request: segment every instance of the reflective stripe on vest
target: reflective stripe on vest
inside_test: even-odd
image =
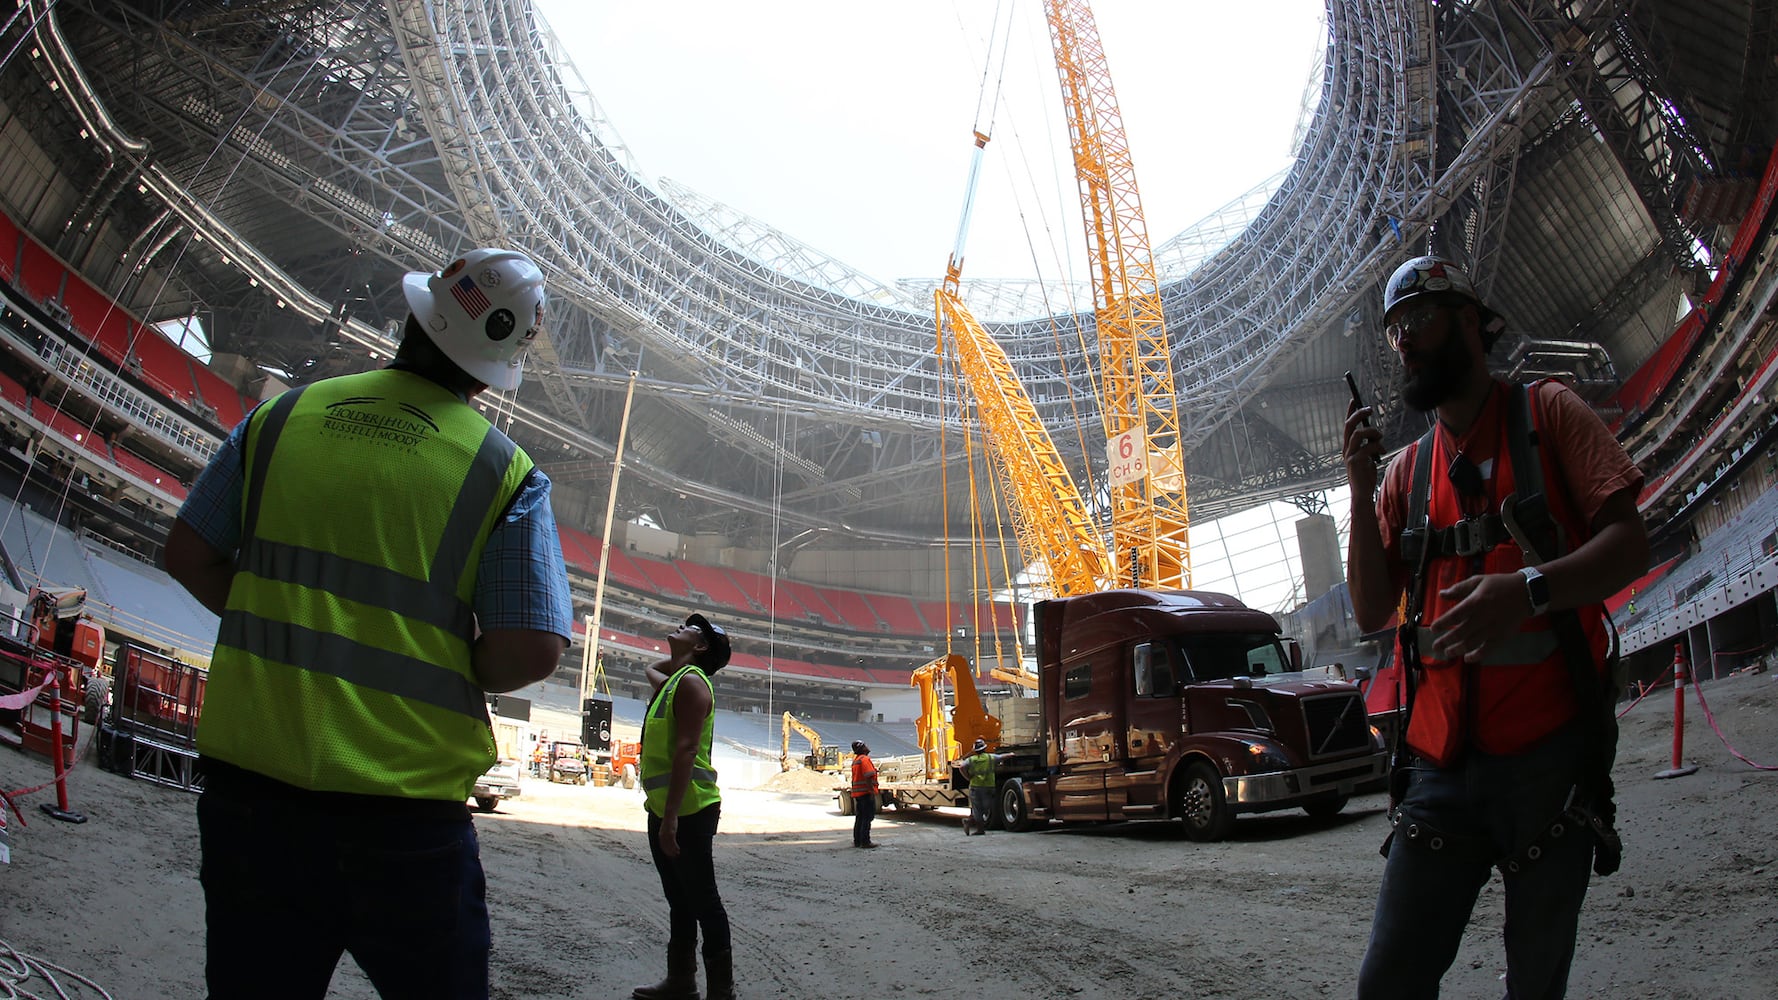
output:
[[[675,699],[679,683],[688,674],[695,671],[704,684],[709,685],[709,679],[697,665],[687,665],[674,673],[656,694],[645,720],[641,738],[639,772],[647,809],[657,816],[663,815],[672,775],[672,765],[677,734]],[[690,781],[680,805],[679,815],[690,815],[720,801],[717,773],[711,762],[714,727],[714,705],[703,721],[698,749],[691,768]]]
[[[416,374],[387,370],[320,382],[285,394],[251,418],[244,447],[243,544],[218,636],[199,734],[201,752],[304,788],[462,801],[495,757],[484,694],[474,679],[470,653],[474,568],[497,520],[532,470],[529,457],[462,400]],[[359,516],[316,521],[304,507],[344,496],[356,503]]]
[[[867,755],[859,755],[852,763],[852,780],[850,794],[854,797],[862,797],[879,791],[878,771],[875,765]]]

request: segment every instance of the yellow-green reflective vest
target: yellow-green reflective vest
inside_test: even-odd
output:
[[[995,766],[993,757],[985,751],[972,754],[967,760],[965,770],[969,780],[969,788],[991,788],[995,786]]]
[[[474,679],[471,663],[475,570],[492,529],[534,467],[529,457],[470,406],[444,388],[412,372],[382,370],[318,382],[283,394],[250,416],[243,447],[242,542],[212,661],[198,737],[199,752],[305,789],[463,801],[496,756],[484,693]]]
[[[671,779],[673,752],[677,727],[675,712],[675,696],[679,682],[690,673],[696,673],[702,683],[709,685],[709,678],[697,665],[687,665],[674,673],[662,687],[651,704],[644,722],[640,760],[640,774],[647,810],[658,816],[663,816]],[[697,753],[693,761],[690,782],[680,805],[679,815],[690,815],[720,801],[717,773],[711,762],[714,724],[714,705],[704,720]]]

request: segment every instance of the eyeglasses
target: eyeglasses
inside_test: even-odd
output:
[[[1409,337],[1418,338],[1430,328],[1436,318],[1447,311],[1447,306],[1434,306],[1404,316],[1395,322],[1387,324],[1384,330],[1386,341],[1392,350],[1399,350],[1403,339]]]

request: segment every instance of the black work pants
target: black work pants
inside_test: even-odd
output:
[[[680,853],[677,859],[667,858],[661,851],[659,837],[662,820],[652,812],[648,812],[648,837],[651,853],[669,907],[670,945],[696,941],[699,928],[703,931],[703,953],[709,955],[731,948],[730,924],[716,883],[713,861],[713,847],[720,816],[720,802],[693,813],[679,816],[677,830]]]
[[[871,842],[870,830],[878,805],[878,795],[874,793],[861,796],[854,796],[852,800],[854,807],[854,828],[853,833],[854,847],[861,847]]]

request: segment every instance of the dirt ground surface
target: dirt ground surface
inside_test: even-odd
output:
[[[1226,843],[1192,844],[1170,823],[1104,825],[966,838],[953,811],[879,816],[874,853],[850,849],[850,822],[805,774],[769,780],[757,789],[726,788],[716,866],[734,928],[738,988],[743,997],[874,998],[898,995],[1003,1000],[1068,997],[1350,997],[1380,876],[1385,802],[1380,795],[1355,800],[1340,817],[1316,821],[1297,811],[1241,819]],[[1656,781],[1672,755],[1672,694],[1662,690],[1626,715],[1617,776],[1627,859],[1617,876],[1595,880],[1583,920],[1570,997],[1768,999],[1778,993],[1778,775],[1734,760],[1688,695],[1685,758],[1701,766],[1692,776]],[[70,778],[71,805],[89,817],[85,825],[55,823],[37,809],[48,790],[20,800],[28,827],[9,815],[13,861],[0,869],[0,997],[18,952],[71,971],[54,974],[71,996],[145,1000],[202,996],[204,940],[193,795],[104,773],[86,760]],[[666,911],[646,847],[640,792],[526,781],[522,797],[478,818],[494,933],[493,996],[619,998],[662,973]],[[1768,673],[1709,682],[1704,693],[1733,746],[1760,764],[1778,764],[1778,685]],[[1482,897],[1443,992],[1449,998],[1502,996],[1501,903],[1497,876]],[[49,772],[43,760],[0,748],[0,790],[37,785]],[[374,994],[349,958],[341,963],[330,997],[367,998]],[[40,977],[13,988],[41,996],[56,995]],[[107,992],[81,986],[70,973],[89,978]]]

